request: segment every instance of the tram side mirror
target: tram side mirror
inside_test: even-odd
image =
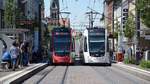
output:
[[[72,52],[75,52],[75,49],[73,47]]]
[[[110,50],[109,44],[109,40],[107,36],[107,45],[106,49],[107,47],[107,52],[111,51]]]
[[[75,52],[75,41],[73,37],[72,46],[71,45],[72,49],[72,52]]]
[[[87,38],[85,36],[84,41],[84,52],[87,52]]]
[[[72,52],[75,52],[75,50],[73,46],[72,47]]]

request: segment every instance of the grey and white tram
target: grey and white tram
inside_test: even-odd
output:
[[[107,34],[107,30],[104,28],[97,28],[93,27],[95,28],[87,28],[83,33],[83,38],[82,36],[83,44],[83,62],[86,63],[99,63],[111,65],[111,62],[108,50]]]

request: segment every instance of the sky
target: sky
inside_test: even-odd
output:
[[[69,17],[71,22],[71,26],[75,28],[85,28],[84,25],[88,25],[89,21],[88,18],[89,18],[87,14],[85,13],[91,11],[91,9],[97,11],[95,12],[99,12],[101,14],[103,13],[103,0],[59,0],[60,6],[60,11],[63,12],[67,12],[65,11],[72,13],[69,16],[64,14],[62,15],[65,19],[68,16]],[[45,16],[49,16],[50,14],[50,1],[52,0],[44,0],[45,4]],[[97,15],[94,24],[96,26],[102,26],[99,21],[100,21],[101,16],[102,15]]]

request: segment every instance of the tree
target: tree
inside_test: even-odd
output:
[[[14,27],[15,25],[15,9],[16,7],[15,0],[5,0],[5,7],[4,16],[4,20],[6,27]]]
[[[127,20],[125,24],[124,34],[126,38],[127,36],[128,40],[128,44],[131,45],[132,45],[131,41],[132,43],[132,39],[135,34],[135,27],[136,29],[134,18],[133,19],[134,15],[133,17],[131,13],[130,12]],[[128,56],[129,58],[128,57],[129,61],[132,61],[130,62],[134,61],[133,58],[133,56]]]
[[[141,13],[141,17],[142,21],[146,26],[150,28],[150,21],[149,23],[150,19],[149,15],[150,17],[150,11],[149,13],[150,9],[150,0],[137,0],[136,4],[136,8],[138,8],[135,10]]]
[[[14,12],[16,12],[15,15],[16,17],[15,18],[16,24],[15,22],[16,28],[25,28],[22,26],[24,25],[19,22],[25,18],[25,15],[24,17],[23,13],[19,7],[15,9],[17,10]]]
[[[131,42],[133,35],[134,37],[135,31],[135,25],[133,16],[130,15],[127,20],[125,26],[124,33],[125,37],[129,38],[128,39],[128,42]]]
[[[118,41],[118,35],[121,35],[122,34],[120,30],[120,25],[118,19],[116,19],[115,28],[114,35],[113,33],[114,39],[115,37]]]

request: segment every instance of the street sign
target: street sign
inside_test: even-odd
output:
[[[128,18],[128,1],[122,1],[122,17],[121,22],[122,26],[121,24],[123,30],[125,28],[125,24]]]

